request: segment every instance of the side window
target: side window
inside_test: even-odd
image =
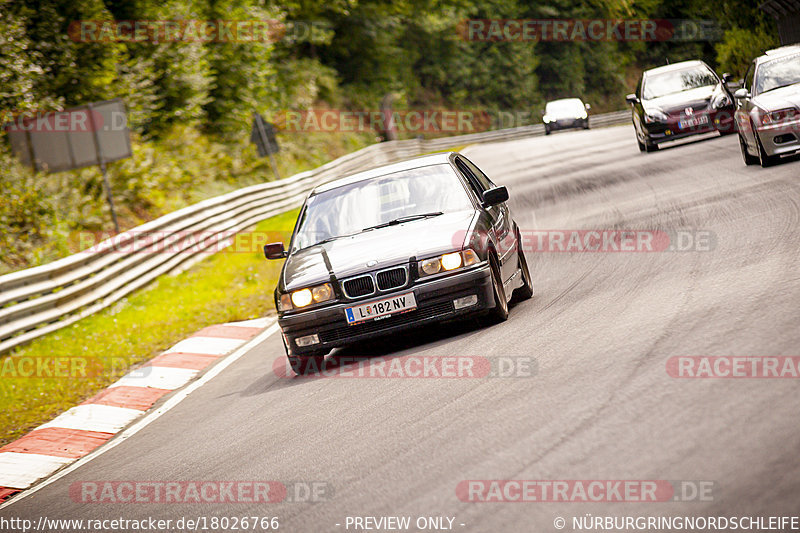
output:
[[[642,89],[642,85],[643,77],[640,77],[636,88],[635,93],[641,100],[643,96]]]
[[[460,172],[462,173],[469,183],[472,190],[478,200],[481,201],[482,197],[483,189],[482,189],[479,181],[472,171],[470,170],[461,158],[456,158],[455,163]]]
[[[747,89],[748,91],[752,93],[753,89],[754,74],[755,68],[755,61],[749,67],[745,75],[743,87]]]
[[[484,191],[495,187],[495,184],[476,166],[472,162],[465,158],[463,160],[464,162],[476,177],[481,186]]]

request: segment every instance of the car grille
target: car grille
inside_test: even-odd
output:
[[[378,272],[376,276],[378,288],[383,291],[403,286],[407,280],[407,272],[405,268],[402,267]]]
[[[372,294],[375,290],[372,278],[368,275],[354,278],[344,281],[343,285],[346,295],[351,298]]]
[[[687,108],[680,108],[667,114],[674,117],[683,118],[688,118],[694,116],[699,116],[703,114],[707,109],[707,105],[697,105],[693,106],[687,106]],[[686,115],[686,109],[692,108],[692,112]]]
[[[379,331],[391,327],[434,318],[454,312],[452,301],[446,301],[423,308],[408,312],[381,320],[367,322],[351,326],[346,325],[331,329],[318,332],[320,341],[324,343],[346,339],[355,336]]]

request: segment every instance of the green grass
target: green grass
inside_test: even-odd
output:
[[[274,313],[273,293],[282,262],[265,260],[263,253],[248,244],[254,239],[243,236],[234,246],[209,257],[177,276],[161,276],[156,282],[98,313],[65,328],[42,337],[0,359],[0,445],[7,443],[93,395],[121,377],[130,367],[148,360],[199,329],[213,324],[259,317]],[[25,357],[30,359],[71,357],[79,365],[64,371],[69,377],[19,377],[14,371],[30,372],[30,367],[18,365]],[[269,233],[270,241],[278,239],[277,231],[287,242],[298,213],[295,209],[259,223],[253,231]]]

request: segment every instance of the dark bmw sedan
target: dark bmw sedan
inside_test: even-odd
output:
[[[723,135],[735,132],[734,116],[735,106],[732,96],[724,81],[704,62],[697,60],[672,64],[645,71],[637,86],[636,93],[628,95],[625,100],[633,106],[632,117],[638,146],[641,152],[657,151],[659,143],[676,140],[693,135],[718,131]]]
[[[319,368],[323,358],[332,348],[421,325],[483,313],[498,321],[506,320],[512,293],[520,300],[533,296],[533,285],[519,241],[519,230],[507,207],[508,191],[498,186],[462,154],[450,153],[426,156],[360,173],[318,187],[310,193],[300,212],[288,251],[281,242],[264,246],[267,259],[286,258],[274,297],[289,361],[297,374],[308,368]]]

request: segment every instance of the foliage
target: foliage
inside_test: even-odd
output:
[[[720,70],[736,74],[742,78],[753,58],[762,54],[765,50],[778,46],[777,39],[762,28],[751,30],[735,28],[726,32],[723,40],[716,45],[717,56]]]
[[[275,120],[286,110],[326,107],[373,111],[387,94],[393,94],[395,108],[484,110],[494,117],[498,111],[529,114],[533,118],[546,100],[575,95],[592,103],[593,113],[619,109],[642,69],[690,58],[702,58],[718,69],[741,75],[751,57],[777,44],[775,23],[750,0],[723,0],[713,3],[696,0],[549,0],[546,4],[515,0],[328,0],[114,0],[0,0],[0,118],[25,110],[51,110],[119,96],[127,103],[135,157],[109,166],[113,190],[126,228],[188,203],[247,184],[272,178],[268,163],[256,156],[248,138],[253,111]],[[0,272],[36,265],[70,252],[72,232],[107,228],[108,219],[99,172],[92,168],[51,175],[36,175],[14,162],[0,138]],[[465,40],[460,30],[468,19],[683,19],[713,22],[723,31],[719,40],[643,42],[477,42]],[[83,39],[73,30],[79,22],[216,20],[237,21],[260,20],[287,29],[261,41],[192,40],[179,42]],[[279,132],[281,173],[289,175],[374,141],[379,132],[327,134]]]

